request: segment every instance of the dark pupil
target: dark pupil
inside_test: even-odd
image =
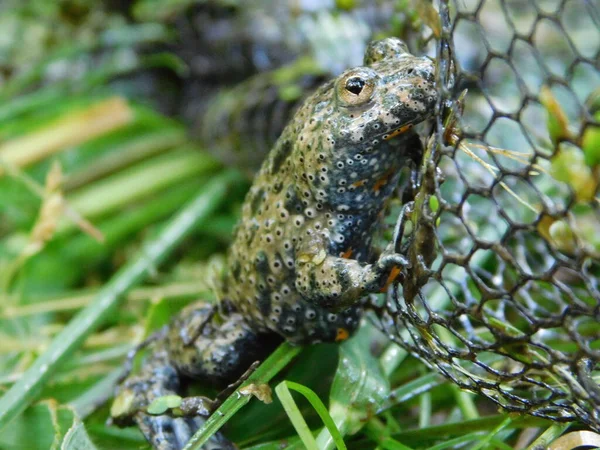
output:
[[[347,80],[345,88],[350,92],[356,95],[360,94],[365,84],[365,81],[360,78],[356,77]]]

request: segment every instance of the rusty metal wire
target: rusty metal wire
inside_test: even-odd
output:
[[[440,65],[440,109],[420,174],[420,183],[402,241],[412,265],[402,282],[390,289],[384,304],[379,306],[378,324],[391,338],[464,389],[481,394],[507,410],[563,421],[579,420],[600,432],[600,206],[599,193],[600,167],[589,154],[600,149],[584,151],[587,132],[600,126],[593,102],[594,90],[600,86],[600,10],[597,3],[586,1],[534,1],[458,0],[439,4],[442,30],[438,40],[437,58]],[[468,93],[459,101],[460,92],[466,88]],[[447,74],[455,69],[453,81]]]

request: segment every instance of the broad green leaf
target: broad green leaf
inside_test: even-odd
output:
[[[73,424],[66,434],[61,445],[61,450],[96,450],[97,448],[92,442],[83,423],[78,419],[76,418]]]
[[[11,426],[4,429],[0,435],[0,447],[4,450],[20,449],[37,450],[76,450],[95,450],[80,419],[70,407],[58,404],[52,400],[41,402],[28,408],[23,414],[11,422]]]
[[[366,321],[353,338],[340,345],[340,356],[337,373],[332,386],[330,397],[330,415],[342,435],[350,435],[358,432],[367,421],[377,412],[389,395],[390,391],[389,382],[383,371],[378,359],[373,356],[370,348],[373,326]],[[317,443],[320,449],[333,448],[334,442],[329,432],[324,428],[317,438]]]

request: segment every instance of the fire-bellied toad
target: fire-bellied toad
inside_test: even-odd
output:
[[[370,249],[372,238],[381,222],[386,202],[396,186],[401,168],[421,153],[420,139],[410,128],[432,115],[436,98],[432,60],[411,55],[401,40],[390,38],[370,43],[365,56],[365,66],[349,70],[317,90],[297,112],[271,151],[246,198],[241,219],[228,255],[228,271],[219,287],[220,306],[194,305],[180,313],[153,346],[153,353],[142,365],[141,374],[129,378],[121,385],[112,415],[120,423],[135,421],[155,448],[172,449],[181,448],[202,421],[197,417],[151,416],[144,408],[156,397],[182,393],[185,381],[194,378],[222,385],[234,381],[254,361],[263,357],[283,338],[299,344],[344,340],[356,329],[361,315],[360,299],[381,289],[406,261],[390,246],[373,261]],[[213,448],[227,448],[221,437],[217,435]]]

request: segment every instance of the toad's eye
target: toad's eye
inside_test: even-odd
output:
[[[347,107],[361,106],[369,103],[372,99],[379,76],[376,72],[369,68],[364,67],[351,70],[342,75],[338,80],[336,87],[338,100],[341,105]]]
[[[353,77],[346,80],[346,82],[345,89],[355,95],[360,95],[360,94],[363,89],[365,85],[365,81],[362,78],[358,77]]]

